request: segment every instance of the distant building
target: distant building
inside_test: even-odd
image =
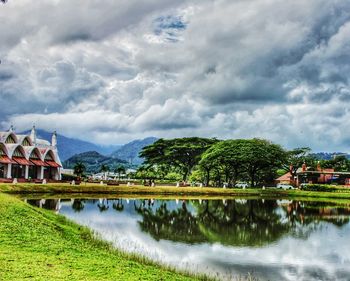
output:
[[[53,133],[51,142],[37,138],[35,127],[32,128],[30,135],[24,135],[16,134],[12,128],[6,132],[0,132],[0,178],[5,179],[13,179],[15,178],[25,180],[31,179],[35,180],[36,179],[40,180],[44,179],[51,180],[61,180],[61,169],[62,165],[57,150],[57,137],[56,132]]]
[[[350,185],[350,172],[337,172],[333,170],[335,169],[330,168],[326,169],[322,169],[318,163],[316,170],[312,170],[312,169],[303,164],[301,168],[299,167],[296,172],[294,178],[293,177],[290,171],[276,179],[276,183],[292,184],[293,185],[298,186],[303,183],[316,184],[332,184],[334,183],[342,185]],[[292,165],[290,169],[293,169]]]

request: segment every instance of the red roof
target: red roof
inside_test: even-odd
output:
[[[29,161],[26,159],[22,157],[13,157],[13,160],[19,164],[19,165],[23,165],[32,166],[34,165]]]
[[[59,165],[59,164],[54,161],[47,160],[46,162],[49,166],[57,168],[62,166]]]
[[[290,174],[292,173],[288,172],[287,173],[283,175],[276,179],[278,181],[286,181],[291,180],[292,175]]]
[[[34,165],[39,166],[49,166],[48,164],[44,162],[39,159],[30,159],[30,163],[31,161]]]
[[[8,156],[4,155],[2,156],[0,156],[0,163],[5,164],[17,164],[15,161],[11,160]]]

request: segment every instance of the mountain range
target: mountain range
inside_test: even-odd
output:
[[[73,138],[66,137],[62,135],[58,134],[57,137],[57,147],[59,152],[60,158],[62,162],[73,156],[73,155],[89,151],[95,151],[103,155],[109,155],[117,150],[123,146],[121,145],[111,145],[107,146],[97,145],[93,143]],[[50,141],[53,134],[43,130],[37,129],[37,137]],[[28,131],[24,134],[31,134]]]
[[[95,151],[87,151],[89,152],[85,152],[77,154],[76,154],[65,161],[63,163],[64,168],[71,169],[73,169],[76,163],[80,162],[84,163],[84,164],[86,168],[86,172],[90,173],[93,172],[98,172],[100,169],[102,165],[104,165],[108,166],[111,171],[117,167],[121,165],[127,168],[133,167],[127,162],[127,161],[116,158],[111,157],[109,156],[105,156]]]

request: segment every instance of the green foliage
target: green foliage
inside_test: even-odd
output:
[[[83,176],[83,175],[86,170],[86,166],[81,162],[77,162],[74,166],[74,173],[79,177]]]
[[[204,173],[200,170],[194,170],[189,177],[189,181],[192,183],[193,182],[203,182],[204,177]]]
[[[307,185],[302,185],[300,188],[301,190],[310,191],[330,192],[336,192],[338,190],[337,186],[324,184],[305,184]]]
[[[127,162],[118,158],[115,158],[102,155],[99,153],[95,151],[90,151],[88,152],[81,153],[73,156],[67,160],[63,162],[63,166],[66,168],[74,168],[75,163],[83,163],[86,167],[86,172],[89,173],[95,173],[100,171],[101,164],[102,165],[109,166],[110,168],[115,167],[121,165],[128,167],[130,166]]]
[[[192,137],[190,138],[180,138],[167,140],[163,139],[160,139],[153,144],[146,147],[140,152],[140,157],[144,157],[146,165],[153,166],[163,165],[169,167],[177,169],[182,175],[185,181],[191,172],[193,168],[197,165],[203,152],[207,150],[210,146],[219,141],[215,139],[200,138],[196,137]]]
[[[168,173],[165,177],[165,179],[176,181],[180,181],[182,178],[182,176],[178,173],[175,172],[172,172]]]
[[[350,171],[350,160],[348,159],[344,156],[337,156],[333,159],[329,160],[323,160],[319,161],[322,168],[333,168],[335,171],[340,172],[345,172]]]
[[[77,176],[68,174],[62,174],[61,177],[62,177],[62,181],[70,181],[75,180],[75,182],[78,178]]]
[[[100,171],[101,172],[109,172],[110,170],[109,166],[104,164],[102,166],[101,164]]]
[[[252,187],[259,183],[271,182],[276,174],[277,169],[280,168],[285,161],[287,156],[285,151],[280,146],[265,140],[257,139],[246,140],[244,139],[238,139],[236,140],[229,140],[218,142],[208,149],[202,156],[202,158],[199,164],[202,170],[206,173],[207,177],[206,182],[208,183],[212,174],[211,171],[214,170],[214,180],[218,181],[217,185],[221,185],[223,181],[227,182],[229,185],[234,186],[237,180],[249,180]]]

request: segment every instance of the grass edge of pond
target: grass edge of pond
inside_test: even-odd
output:
[[[217,280],[208,276],[181,271],[166,265],[160,265],[143,256],[135,254],[129,254],[114,248],[111,244],[98,238],[86,227],[81,226],[61,216],[49,211],[33,207],[9,195],[0,192],[0,266],[5,270],[0,273],[0,280],[20,280],[28,278],[35,280],[51,280],[60,279],[81,280],[81,276],[86,280],[105,280],[105,277],[116,280],[121,277],[113,274],[123,272],[126,267],[136,267],[136,273],[129,272],[129,280]],[[57,257],[48,251],[57,251]],[[104,278],[100,279],[96,275],[96,271]],[[100,257],[105,258],[101,264]],[[57,266],[59,270],[52,271]],[[80,250],[84,253],[80,256]],[[89,257],[88,261],[85,257]]]

